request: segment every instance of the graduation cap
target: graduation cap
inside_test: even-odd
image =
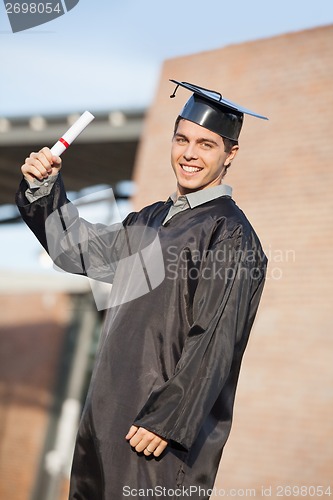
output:
[[[244,114],[251,115],[255,117],[267,120],[267,118],[224,98],[220,93],[215,91],[206,89],[202,87],[186,82],[181,82],[171,79],[170,81],[176,84],[176,88],[170,98],[175,97],[178,87],[181,86],[194,93],[187,102],[180,114],[180,117],[198,124],[214,132],[223,137],[237,141],[241,130]]]

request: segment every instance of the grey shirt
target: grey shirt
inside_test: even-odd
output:
[[[45,196],[49,195],[56,180],[59,174],[55,174],[57,175],[49,176],[48,178],[41,181],[37,179],[32,183],[26,179],[27,184],[29,186],[25,192],[25,195],[29,202],[31,203]]]
[[[190,193],[186,195],[182,195],[177,198],[177,194],[173,193],[170,197],[173,202],[173,204],[170,208],[168,213],[163,222],[163,226],[167,222],[176,214],[184,210],[188,209],[192,209],[207,202],[215,199],[222,196],[227,196],[232,197],[232,190],[231,186],[224,184],[219,184],[219,185],[212,187],[200,190]]]

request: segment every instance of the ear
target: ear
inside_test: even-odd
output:
[[[237,154],[239,149],[239,147],[238,145],[234,145],[231,149],[226,158],[224,164],[226,167],[229,166]]]

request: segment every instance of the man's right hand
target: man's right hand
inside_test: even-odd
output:
[[[22,165],[21,170],[23,175],[27,181],[32,183],[37,179],[41,181],[48,178],[51,175],[56,175],[60,170],[62,165],[62,161],[60,157],[52,155],[50,148],[45,147],[38,152],[39,153],[32,152],[28,158],[26,158],[25,163]]]

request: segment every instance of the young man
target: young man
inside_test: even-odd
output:
[[[113,284],[100,351],[78,432],[71,477],[70,498],[79,500],[118,500],[129,496],[207,499],[214,482],[222,452],[230,431],[235,393],[242,358],[259,303],[264,283],[266,259],[257,236],[244,214],[231,199],[231,187],[221,183],[225,173],[238,152],[238,139],[244,113],[253,113],[223,99],[220,94],[183,82],[174,82],[193,92],[176,122],[171,151],[171,162],[177,181],[177,191],[166,202],[158,202],[128,216],[121,226],[108,227],[91,224],[79,218],[77,211],[67,199],[60,173],[61,160],[45,148],[27,158],[21,169],[24,177],[17,195],[17,203],[25,221],[59,266],[68,271],[87,275]]]

